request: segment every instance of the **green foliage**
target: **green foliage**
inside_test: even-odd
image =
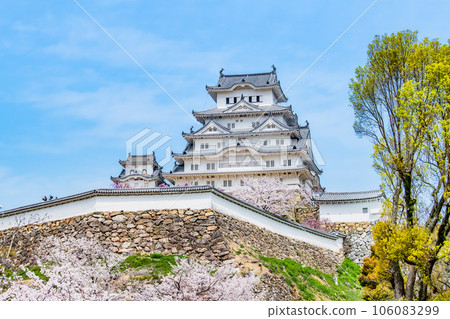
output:
[[[373,236],[376,243],[375,248],[376,255],[383,259],[388,260],[400,261],[415,264],[418,268],[423,269],[427,266],[427,261],[436,256],[436,250],[433,246],[433,237],[425,227],[415,226],[408,227],[405,225],[396,225],[390,222],[380,221],[373,227]]]
[[[450,289],[447,289],[446,291],[435,296],[432,300],[435,301],[450,301]]]
[[[27,280],[31,279],[26,275],[26,270],[20,269],[16,271],[13,271],[9,269],[7,269],[2,273],[0,274],[10,278],[12,278],[12,277],[14,273],[19,276],[23,278],[23,280]],[[26,269],[31,271],[32,272],[42,280],[48,281],[49,278],[42,273],[41,271],[41,267],[37,265],[36,265],[26,268]]]
[[[400,299],[404,298],[413,299],[414,291],[418,290],[418,298],[425,301],[428,297],[427,288],[434,288],[431,279],[435,262],[447,255],[439,252],[443,246],[446,251],[446,243],[449,239],[450,227],[450,212],[445,203],[449,200],[450,186],[450,46],[427,38],[419,40],[416,32],[408,30],[389,35],[378,36],[369,44],[368,59],[365,65],[356,69],[355,75],[350,84],[350,100],[355,116],[354,127],[356,135],[368,137],[374,144],[374,167],[384,181],[382,187],[387,198],[385,207],[384,220],[374,228],[375,251],[378,258],[395,266],[389,268],[392,274],[395,298]],[[414,289],[414,282],[410,281],[406,286],[402,270],[407,269],[415,276],[417,271],[420,289]]]
[[[136,254],[128,257],[118,266],[118,270],[124,272],[131,269],[143,271],[143,274],[135,277],[135,279],[142,280],[157,280],[166,275],[170,272],[175,264],[175,258],[185,258],[184,256],[178,255],[170,255],[154,254],[148,255]]]
[[[391,283],[390,285],[391,275],[387,270],[388,262],[385,260],[381,260],[374,254],[374,245],[371,248],[371,253],[370,257],[365,257],[361,269],[361,274],[357,277],[364,290],[362,297],[365,300],[374,301],[393,300],[394,298]]]
[[[361,300],[362,289],[357,279],[359,273],[359,266],[349,259],[347,257],[339,267],[336,284],[332,274],[328,274],[316,269],[307,266],[303,266],[298,262],[288,258],[281,260],[281,259],[259,256],[264,265],[270,269],[273,273],[282,275],[289,286],[297,288],[302,299],[305,300]]]

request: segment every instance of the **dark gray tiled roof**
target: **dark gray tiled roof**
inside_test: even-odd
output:
[[[217,87],[220,87],[224,89],[229,89],[235,84],[245,82],[250,83],[256,87],[265,87],[270,85],[274,85],[278,84],[277,76],[275,72],[268,72],[266,73],[245,74],[227,75],[221,75],[219,79]]]
[[[308,126],[303,126],[299,128],[300,135],[302,139],[306,139],[310,138],[310,130]]]
[[[360,201],[364,201],[373,199],[382,198],[384,194],[379,190],[370,190],[372,191],[349,192],[325,192],[319,197],[314,200],[319,203],[334,202],[345,202]]]
[[[274,66],[272,72],[262,73],[245,74],[225,75],[221,70],[220,75],[217,86],[206,86],[206,88],[215,101],[216,99],[216,94],[212,92],[223,90],[228,90],[232,88],[236,85],[241,85],[246,83],[256,88],[269,88],[274,87],[277,97],[280,102],[286,102],[287,100],[281,88],[280,83],[277,78],[276,70]]]

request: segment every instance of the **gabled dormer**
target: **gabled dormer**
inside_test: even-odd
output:
[[[191,132],[189,135],[197,136],[201,135],[216,134],[225,134],[230,133],[230,130],[226,127],[220,124],[213,119],[211,119],[201,128],[199,130]],[[184,134],[187,135],[189,134]]]
[[[277,120],[270,114],[268,118],[258,126],[254,128],[251,132],[264,132],[277,131],[290,130],[293,128],[288,126]]]

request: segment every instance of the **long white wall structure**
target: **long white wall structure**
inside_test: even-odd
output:
[[[293,222],[251,205],[210,186],[192,187],[153,188],[141,189],[99,189],[50,201],[21,207],[6,211],[0,212],[0,230],[16,227],[21,222],[26,223],[45,218],[45,221],[53,221],[97,212],[126,211],[141,211],[155,209],[213,209],[223,214],[267,229],[278,234],[337,252],[342,248],[343,237],[318,230]]]

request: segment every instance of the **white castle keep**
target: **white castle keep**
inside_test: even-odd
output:
[[[268,73],[225,75],[221,69],[217,86],[206,86],[209,94],[216,103],[216,107],[205,111],[194,111],[193,115],[203,125],[199,130],[181,133],[188,143],[183,152],[171,154],[176,162],[172,172],[162,173],[163,177],[175,185],[188,183],[190,185],[209,185],[228,190],[243,186],[245,177],[257,178],[262,176],[280,179],[284,184],[291,188],[305,187],[309,190],[320,189],[319,175],[323,172],[315,165],[312,151],[309,125],[302,126],[298,125],[298,118],[290,106],[279,105],[287,101],[278,81],[275,66],[272,71]]]
[[[193,115],[203,125],[199,130],[182,133],[188,144],[182,153],[172,153],[175,163],[173,170],[167,173],[163,172],[154,155],[129,155],[127,161],[119,161],[124,168],[120,176],[110,178],[121,187],[143,188],[160,186],[165,179],[174,185],[211,185],[228,191],[244,185],[244,178],[272,177],[280,179],[288,188],[304,187],[308,190],[321,189],[319,176],[322,172],[314,162],[309,125],[300,126],[291,106],[280,105],[288,101],[277,78],[275,66],[271,72],[251,74],[225,75],[221,69],[217,86],[207,86],[206,89],[216,104],[216,107],[205,111],[194,111]]]

